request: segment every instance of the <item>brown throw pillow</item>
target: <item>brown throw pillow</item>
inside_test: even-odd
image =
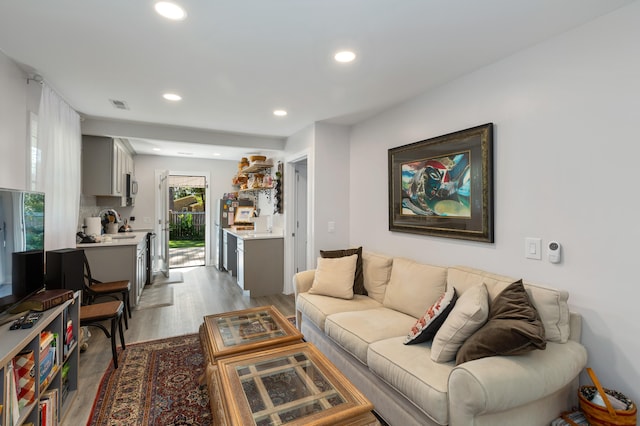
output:
[[[487,323],[466,340],[456,355],[456,365],[476,359],[498,355],[517,355],[538,349],[546,349],[546,343],[544,327],[537,310],[530,300],[521,279],[505,288],[490,304],[489,317]]]
[[[354,294],[366,295],[368,294],[365,288],[364,283],[364,279],[362,261],[362,246],[357,248],[352,249],[330,250],[332,251],[324,250],[320,250],[320,254],[322,258],[338,258],[342,257],[349,256],[356,254],[358,255],[356,265],[356,269],[354,279],[354,283],[353,290]]]

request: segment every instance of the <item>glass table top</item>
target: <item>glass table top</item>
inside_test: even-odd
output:
[[[346,403],[345,399],[326,377],[322,374],[306,354],[301,352],[280,357],[260,363],[237,366],[236,371],[246,397],[256,425],[260,426],[275,425],[291,422],[299,419]]]
[[[216,324],[222,338],[224,345],[228,347],[238,345],[252,343],[285,336],[287,335],[286,331],[282,329],[269,312],[265,310],[247,314],[242,314],[218,318],[216,320]]]
[[[213,413],[224,418],[227,424],[237,426],[255,425],[259,426],[292,425],[310,425],[325,426],[348,425],[367,425],[376,424],[376,420],[371,411],[374,407],[368,400],[312,343],[301,342],[267,349],[259,352],[247,353],[221,359],[216,362],[215,373],[210,376],[213,381],[210,386],[219,394],[224,396],[221,408]]]

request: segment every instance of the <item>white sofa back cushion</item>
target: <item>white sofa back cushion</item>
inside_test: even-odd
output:
[[[564,343],[568,341],[570,332],[568,299],[569,295],[567,291],[552,289],[529,283],[525,281],[525,288],[532,302],[535,306],[545,327],[545,334],[547,341]],[[487,287],[491,301],[506,287],[519,279],[495,274],[481,270],[463,266],[448,267],[447,284],[455,287],[458,292],[462,293],[470,287],[484,283]]]
[[[390,280],[384,297],[383,306],[405,313],[417,319],[443,294],[446,289],[447,268],[419,263],[405,258],[394,258]]]
[[[368,296],[380,303],[383,303],[386,290],[390,277],[393,262],[393,258],[385,255],[369,252],[363,252],[362,259],[364,282],[365,289],[367,290]]]

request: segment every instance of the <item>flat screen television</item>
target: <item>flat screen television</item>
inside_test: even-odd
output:
[[[5,313],[22,300],[36,292],[44,288],[44,229],[45,197],[43,193],[39,192],[5,189],[0,188],[0,314]]]

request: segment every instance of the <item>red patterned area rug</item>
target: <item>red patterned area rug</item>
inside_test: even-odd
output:
[[[128,345],[120,355],[118,369],[114,369],[112,363],[106,371],[99,388],[87,426],[176,425],[210,426],[213,422],[209,406],[209,398],[206,386],[200,386],[198,380],[204,369],[204,359],[198,334],[194,334]]]

